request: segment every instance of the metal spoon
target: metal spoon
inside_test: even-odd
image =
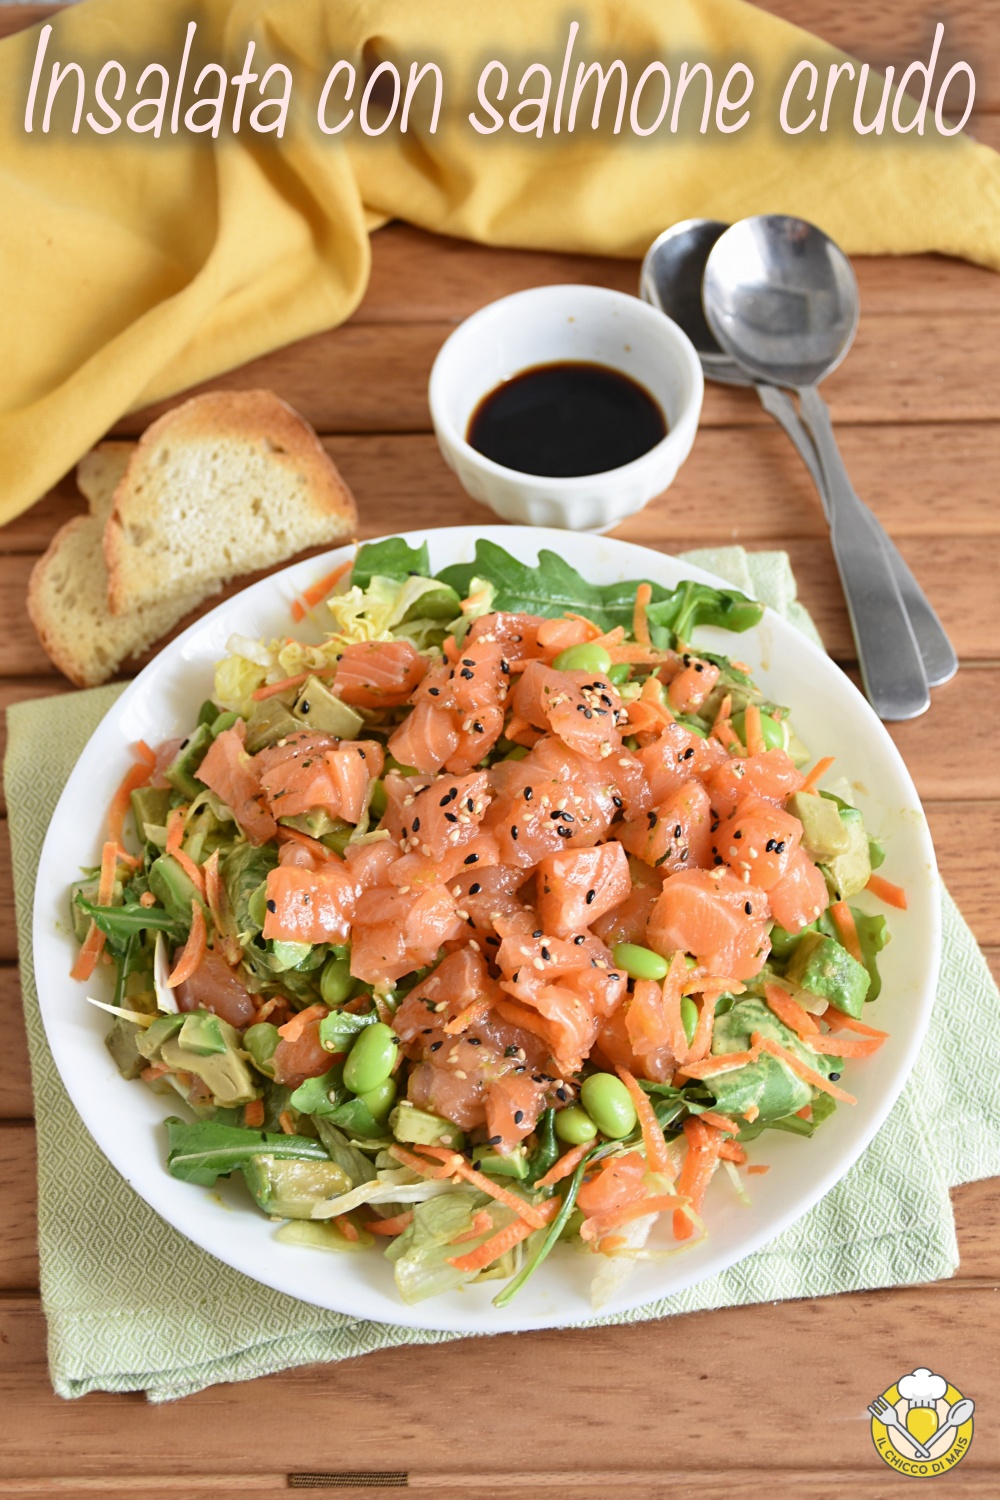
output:
[[[775,215],[746,219],[721,235],[707,261],[703,283],[703,304],[707,320],[720,345],[757,379],[793,389],[799,397],[800,414],[816,446],[825,485],[833,549],[849,611],[866,693],[881,719],[906,720],[922,714],[930,704],[929,689],[918,644],[875,519],[856,495],[837,447],[826,405],[815,386],[838,366],[853,341],[859,314],[857,286],[849,260],[827,236],[806,221]]]
[[[930,1439],[932,1445],[936,1444],[942,1435],[949,1430],[955,1430],[967,1422],[974,1412],[975,1406],[974,1401],[968,1398],[962,1398],[953,1404],[950,1408],[945,1421]]]
[[[723,351],[707,323],[701,295],[705,264],[716,242],[730,226],[720,221],[694,218],[672,226],[654,241],[644,258],[640,278],[640,296],[676,321],[693,341],[707,378],[726,384],[754,386],[764,409],[783,427],[809,471],[829,520],[829,507],[817,452],[789,394],[780,388],[752,378],[738,363]],[[948,681],[957,669],[957,657],[933,609],[896,546],[873,516],[889,559],[918,643],[930,687]]]

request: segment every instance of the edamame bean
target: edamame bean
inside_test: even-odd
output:
[[[683,725],[688,732],[702,739],[707,739],[709,733],[707,729],[692,718],[685,716],[678,716],[678,722]]]
[[[611,666],[611,659],[607,651],[599,645],[592,643],[585,643],[567,648],[556,656],[553,663],[554,667],[559,670],[577,670],[602,674],[607,673]]]
[[[787,736],[785,721],[777,721],[767,712],[762,710],[760,715],[761,733],[766,749],[786,748]],[[745,712],[741,711],[732,718],[733,728],[745,745],[746,741]]]
[[[351,994],[354,982],[350,972],[350,961],[346,958],[330,957],[324,966],[320,979],[320,991],[322,999],[327,1005],[335,1006],[343,1003]]]
[[[624,1083],[615,1075],[607,1073],[596,1073],[585,1079],[580,1092],[581,1103],[589,1116],[600,1132],[610,1139],[619,1139],[629,1134],[635,1126],[637,1118],[635,1107]]]
[[[396,1082],[392,1077],[388,1077],[374,1087],[357,1096],[367,1108],[375,1121],[380,1124],[385,1122],[395,1103],[397,1092]]]
[[[680,1015],[688,1045],[692,1043],[699,1017],[698,1009],[691,997],[683,996],[680,1002]]]
[[[626,663],[619,663],[611,665],[606,674],[610,682],[618,688],[628,681],[631,669],[630,664]]]
[[[666,975],[669,967],[668,961],[660,955],[645,947],[630,943],[620,943],[613,946],[612,951],[615,967],[624,970],[633,979],[661,981]]]
[[[237,722],[239,715],[233,711],[226,711],[219,714],[212,722],[210,726],[213,737],[218,737],[221,733],[230,728]]]
[[[576,1104],[557,1111],[555,1119],[555,1132],[559,1139],[570,1145],[580,1145],[594,1139],[597,1134],[597,1127],[586,1111]]]
[[[374,1089],[391,1074],[397,1055],[398,1037],[388,1025],[382,1022],[376,1022],[359,1033],[344,1065],[344,1084],[354,1093],[360,1096]]]
[[[273,1077],[273,1055],[281,1040],[278,1030],[272,1023],[260,1022],[249,1027],[243,1034],[242,1046],[248,1052],[255,1067],[268,1078]]]

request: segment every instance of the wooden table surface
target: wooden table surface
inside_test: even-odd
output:
[[[392,1352],[215,1389],[159,1409],[137,1396],[60,1401],[49,1388],[37,1275],[32,1111],[19,993],[6,824],[0,844],[0,1204],[0,1494],[276,1497],[297,1486],[350,1488],[363,1475],[402,1476],[430,1494],[654,1497],[698,1492],[700,1500],[733,1500],[769,1492],[802,1500],[841,1495],[873,1500],[896,1487],[872,1450],[865,1407],[873,1395],[917,1363],[942,1371],[977,1403],[976,1437],[968,1459],[948,1477],[949,1493],[985,1497],[999,1494],[1000,1188],[993,1180],[954,1193],[962,1263],[954,1280],[927,1286],[706,1313],[638,1327],[528,1334]],[[961,656],[962,670],[920,721],[891,729],[925,802],[946,881],[1000,974],[1000,398],[1000,277],[966,265],[931,257],[859,262],[863,317],[855,350],[826,388],[849,469],[935,604]],[[372,284],[357,315],[343,328],[279,351],[211,384],[229,389],[269,385],[314,423],[359,500],[363,535],[495,519],[461,492],[430,435],[425,390],[431,359],[454,323],[491,298],[534,284],[572,279],[635,290],[636,264],[478,248],[393,226],[375,236]],[[615,534],[664,551],[728,541],[789,550],[805,600],[835,658],[851,670],[852,643],[820,508],[797,456],[749,393],[710,387],[696,447],[673,488]],[[0,706],[69,689],[40,649],[24,611],[28,572],[58,525],[84,507],[70,478],[0,533]],[[924,56],[934,18],[919,0],[773,0],[769,7],[876,61]],[[951,0],[949,44],[977,63],[980,138],[1000,140],[1000,68],[993,0]],[[40,6],[0,11],[0,32],[48,14]],[[138,434],[151,414],[126,417],[117,433]]]

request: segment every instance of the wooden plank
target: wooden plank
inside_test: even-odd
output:
[[[845,426],[837,432],[845,461],[858,490],[892,535],[994,535],[1000,532],[1000,512],[995,499],[1000,477],[1000,423]],[[828,529],[808,474],[785,435],[772,426],[757,428],[703,428],[664,503],[677,530],[750,546],[781,542],[785,537],[825,536]],[[392,508],[401,527],[418,516],[425,526],[495,522],[492,512],[469,498],[441,456],[434,436],[426,433],[391,434],[325,436],[324,445],[355,494],[363,522]],[[48,544],[56,527],[80,511],[82,503],[70,477],[35,506],[0,530],[0,554],[39,554]],[[649,520],[644,511],[618,531],[629,537]],[[956,510],[955,484],[958,471],[962,476],[961,508]]]
[[[40,1311],[31,1301],[0,1302],[0,1392],[7,1425],[6,1472],[19,1476],[100,1475],[112,1460],[115,1475],[256,1472],[327,1472],[377,1468],[431,1473],[475,1471],[502,1495],[507,1474],[538,1470],[540,1420],[544,1422],[544,1460],[549,1472],[607,1474],[609,1463],[671,1478],[678,1472],[678,1432],[688,1455],[703,1455],[707,1473],[756,1466],[881,1478],[864,1407],[916,1360],[944,1373],[982,1404],[997,1386],[1000,1304],[993,1287],[944,1282],[938,1286],[736,1309],[635,1326],[523,1333],[515,1338],[470,1340],[461,1346],[416,1346],[372,1354],[347,1366],[302,1368],[248,1387],[220,1386],[159,1409],[104,1394],[65,1405],[49,1394]],[[974,1448],[962,1473],[1000,1469],[1000,1432],[987,1419],[978,1424]],[[427,1391],[453,1389],[460,1369],[462,1388],[475,1396],[450,1403],[447,1442],[427,1416]],[[219,1432],[251,1430],[266,1410],[266,1440],[220,1455]],[[745,1367],[747,1350],[766,1379],[743,1381],[738,1400],[731,1398],[734,1370]]]
[[[862,321],[855,347],[846,363],[823,385],[836,423],[993,421],[1000,419],[1000,388],[995,379],[993,351],[1000,336],[1000,313],[869,315]],[[428,322],[390,325],[352,323],[287,346],[193,389],[240,389],[270,386],[322,432],[426,431],[431,427],[425,391],[433,359],[452,328],[451,323]],[[706,426],[763,425],[770,421],[752,392],[713,385],[706,390],[702,421]],[[125,416],[113,430],[117,436],[135,435],[172,404],[168,400]]]
[[[19,975],[16,967],[5,964],[0,966],[0,1034],[4,1039],[3,1050],[4,1064],[0,1081],[0,1120],[29,1120],[33,1114],[33,1103],[30,1071]]]
[[[14,960],[17,956],[17,935],[16,931],[9,832],[6,819],[1,819],[0,824],[0,962]]]
[[[941,875],[980,944],[992,947],[1000,945],[1000,910],[995,883],[996,851],[1000,846],[1000,803],[947,803],[927,803],[925,808],[937,855]]]

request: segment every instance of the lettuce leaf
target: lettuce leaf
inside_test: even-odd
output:
[[[364,544],[359,548],[351,573],[351,584],[363,590],[367,588],[373,577],[377,575],[401,581],[412,575],[418,575],[425,578],[430,574],[429,554],[426,541],[417,548],[410,547],[402,538],[394,537],[375,543]]]

